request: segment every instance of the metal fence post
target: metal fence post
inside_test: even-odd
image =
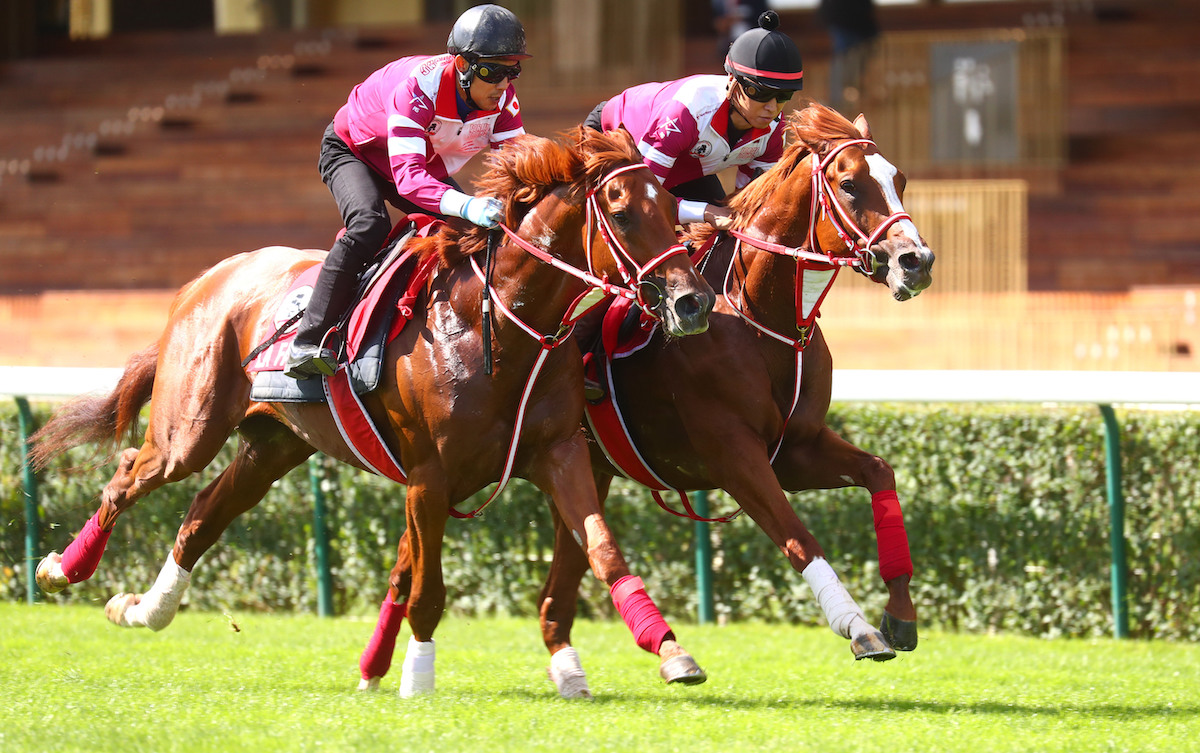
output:
[[[1119,429],[1112,406],[1102,403],[1099,407],[1105,427],[1106,481],[1110,515],[1112,606],[1114,621],[1114,637],[1120,639],[1129,637],[1129,629],[1126,576],[1127,572],[1124,527],[1124,501],[1122,489],[1122,474]]]
[[[323,476],[319,454],[311,456],[308,463],[310,482],[313,495],[315,555],[316,560],[318,587],[318,615],[324,617],[333,616],[332,589],[332,577],[330,567],[330,548],[326,515],[325,499],[322,488],[322,480]]]
[[[27,592],[27,603],[32,604],[38,600],[38,589],[35,582],[35,575],[39,553],[40,519],[38,500],[37,479],[29,457],[30,446],[29,437],[33,430],[33,417],[28,401],[25,397],[17,396],[15,400],[18,408],[19,420],[19,440],[23,449],[22,461],[26,524],[25,549]]]
[[[714,622],[714,599],[712,579],[712,561],[710,524],[706,522],[696,521],[694,525],[695,551],[695,561],[698,595],[698,623],[703,624],[710,624]],[[693,493],[693,508],[698,516],[705,517],[709,515],[707,491],[701,490]]]

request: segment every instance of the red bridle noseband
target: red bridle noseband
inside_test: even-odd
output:
[[[848,146],[861,145],[877,149],[874,141],[867,139],[848,139],[837,144],[819,161],[813,159],[812,186],[808,239],[802,247],[790,247],[757,239],[739,231],[729,231],[738,239],[755,247],[774,253],[790,256],[797,259],[822,263],[832,266],[850,266],[869,277],[875,273],[875,260],[869,249],[882,238],[894,223],[912,218],[907,212],[896,212],[889,216],[869,235],[861,229],[845,208],[833,197],[833,189],[825,171],[838,154]],[[837,256],[821,253],[816,231],[820,213],[826,216],[853,256]]]

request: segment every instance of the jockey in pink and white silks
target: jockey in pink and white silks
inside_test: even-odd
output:
[[[327,339],[331,330],[352,303],[357,278],[383,245],[393,226],[386,202],[405,213],[417,212],[462,218],[486,228],[498,225],[504,206],[496,198],[472,196],[461,191],[452,177],[476,153],[524,133],[519,104],[512,82],[521,74],[521,60],[528,57],[523,26],[509,10],[496,5],[480,5],[467,10],[456,22],[447,41],[447,55],[403,57],[384,66],[354,88],[323,136],[318,167],[338,206],[346,232],[336,241],[323,265],[289,353],[286,374],[298,379],[333,374],[338,360]]]
[[[728,225],[728,211],[723,207],[725,191],[716,173],[737,166],[736,188],[740,188],[781,158],[783,147],[782,109],[803,86],[803,67],[799,50],[789,37],[778,30],[778,15],[769,11],[759,16],[758,27],[741,34],[731,45],[724,65],[728,75],[696,75],[673,81],[642,84],[626,90],[596,107],[584,122],[599,131],[623,127],[635,137],[645,162],[666,188],[679,200],[679,223],[706,222],[722,229]]]

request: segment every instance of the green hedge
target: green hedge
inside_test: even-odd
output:
[[[1109,515],[1105,492],[1103,426],[1096,407],[837,405],[829,423],[846,438],[888,460],[895,469],[915,563],[914,591],[923,624],[965,631],[1009,631],[1048,636],[1111,635]],[[1189,617],[1200,596],[1200,474],[1200,413],[1121,411],[1131,632],[1143,638],[1199,639],[1200,622]],[[187,603],[208,610],[313,610],[316,602],[311,491],[306,467],[280,480],[264,502],[238,520],[197,567]],[[535,600],[547,567],[551,538],[547,502],[533,486],[517,481],[480,521],[450,521],[445,553],[446,575],[454,613],[536,615]],[[403,488],[327,460],[323,466],[332,533],[335,607],[340,613],[373,614],[382,595],[403,523]],[[820,614],[803,580],[748,517],[713,529],[717,610],[721,617],[821,624]],[[670,620],[683,622],[696,614],[692,523],[663,513],[638,486],[617,483],[609,502],[610,520],[632,565]],[[47,599],[102,602],[119,590],[146,590],[168,553],[189,500],[216,472],[209,471],[154,493],[121,517],[99,571],[90,581]],[[793,503],[860,604],[876,620],[887,594],[877,577],[870,500],[861,489],[795,494]],[[85,462],[90,452],[80,449],[41,478],[42,548],[61,550],[96,508],[98,493],[112,473],[111,466],[72,476],[62,469]],[[24,514],[16,411],[0,405],[0,470],[3,531],[0,541],[0,599],[24,599]],[[588,576],[581,609],[590,616],[613,615],[605,590]],[[714,514],[731,510],[731,500],[718,493],[709,498]],[[40,405],[34,410],[43,421],[50,406]],[[222,468],[231,448],[212,467]]]

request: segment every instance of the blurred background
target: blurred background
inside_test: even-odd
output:
[[[884,289],[845,275],[825,302],[821,322],[838,368],[1198,370],[1196,304],[1200,283],[1200,18],[1185,0],[875,1],[876,33],[838,34],[818,11],[818,0],[772,1],[805,58],[805,95],[869,119],[878,146],[908,177],[906,206],[937,255],[933,286],[913,302],[894,303]],[[159,335],[174,290],[223,257],[272,244],[327,249],[341,223],[315,168],[321,133],[352,87],[377,67],[399,56],[442,52],[452,20],[474,1],[406,0],[5,0],[0,22],[0,365],[115,367]],[[727,39],[754,13],[733,0],[513,0],[506,2],[525,22],[532,54],[518,86],[527,131],[549,135],[579,123],[594,104],[631,84],[720,71]]]

